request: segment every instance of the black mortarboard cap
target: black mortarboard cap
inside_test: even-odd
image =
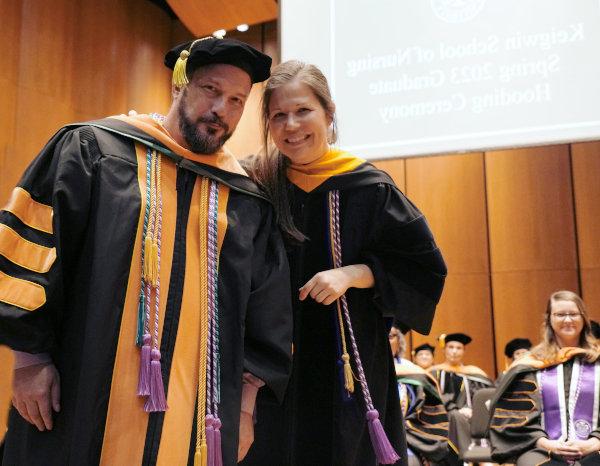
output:
[[[431,345],[428,343],[424,343],[414,348],[412,352],[414,356],[415,355],[420,351],[424,350],[428,350],[429,351],[433,354],[435,351],[435,347]]]
[[[469,344],[473,340],[470,336],[463,333],[449,333],[451,334],[442,335],[438,338],[444,347],[448,342],[452,341],[456,341],[461,343],[465,345]]]
[[[526,338],[516,338],[509,341],[506,345],[504,351],[505,356],[509,358],[513,358],[514,352],[520,349],[529,349],[533,346],[530,340]]]
[[[200,66],[212,64],[228,64],[240,67],[249,74],[253,83],[265,81],[270,75],[271,57],[257,50],[248,44],[234,39],[223,39],[210,36],[178,45],[165,54],[164,62],[167,67],[174,70],[173,77],[173,83],[178,86],[185,86],[188,82],[187,75]]]

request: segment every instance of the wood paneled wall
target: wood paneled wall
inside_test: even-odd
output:
[[[177,40],[174,21],[162,10],[146,0],[114,0],[109,2],[56,0],[44,2],[33,0],[0,0],[0,8],[3,17],[0,39],[0,54],[4,59],[5,66],[0,67],[0,100],[2,104],[0,127],[0,201],[4,202],[26,166],[52,134],[63,124],[125,112],[132,108],[144,112],[153,111],[166,112],[170,101],[169,70],[162,66],[163,53]]]
[[[598,180],[600,173],[600,142],[576,144],[571,145],[571,157],[572,175],[574,190],[576,226],[579,264],[579,279],[581,288],[587,307],[596,317],[596,321],[600,316],[600,184]]]
[[[521,335],[537,343],[547,298],[554,290],[567,289],[580,293],[586,302],[591,317],[600,321],[600,243],[597,238],[600,232],[600,184],[595,181],[600,173],[600,141],[480,153],[456,154],[380,161],[375,164],[393,175],[398,184],[426,216],[447,262],[449,274],[430,336],[411,334],[410,345],[415,346],[426,341],[434,344],[438,334],[462,331],[473,336],[473,343],[467,347],[466,361],[481,367],[492,376],[505,368],[504,345],[511,339]],[[443,361],[442,351],[438,349],[435,361]]]
[[[466,362],[480,366],[492,376],[505,368],[504,346],[510,339],[520,336],[538,342],[543,314],[548,296],[558,289],[568,289],[581,294],[593,319],[600,320],[600,186],[596,180],[600,174],[600,141],[479,153],[457,154],[379,161],[374,164],[390,173],[398,185],[426,216],[447,262],[449,271],[445,289],[429,337],[413,333],[408,340],[409,349],[426,341],[433,344],[439,334],[461,331],[471,335],[474,342],[467,347]],[[437,350],[436,361],[443,361],[442,350]]]
[[[486,155],[486,169],[490,239],[490,257],[492,280],[495,338],[498,349],[515,336],[523,335],[537,341],[546,301],[550,293],[558,289],[569,289],[579,293],[577,266],[577,247],[576,243],[569,146],[563,145],[518,150],[491,152]],[[499,364],[503,356],[499,353],[497,360]]]
[[[480,153],[462,155],[408,159],[406,193],[419,207],[428,219],[437,242],[447,262],[449,272],[444,292],[432,330],[432,335],[462,331],[474,336],[480,333],[491,334],[492,326],[490,303],[488,245],[486,218],[484,171],[484,156]],[[480,338],[477,343],[481,350],[470,354],[469,359],[474,364],[487,368],[490,354],[494,352],[493,340]],[[412,339],[417,345],[432,339],[415,334]]]

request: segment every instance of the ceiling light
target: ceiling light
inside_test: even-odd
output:
[[[226,30],[222,29],[216,30],[218,31],[213,32],[213,36],[217,37],[218,38],[223,38],[226,34]]]
[[[246,32],[249,28],[248,24],[241,24],[236,27],[236,29],[240,32]]]

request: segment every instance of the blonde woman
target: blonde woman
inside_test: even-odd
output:
[[[268,144],[276,145],[252,170],[258,183],[269,193],[276,207],[279,223],[286,237],[293,286],[294,330],[294,357],[292,377],[281,408],[267,391],[258,399],[255,443],[244,465],[304,466],[313,465],[373,466],[377,464],[405,464],[406,452],[394,367],[388,341],[389,324],[383,317],[394,317],[404,327],[428,332],[447,269],[423,216],[398,189],[390,177],[361,158],[330,146],[335,140],[335,108],[327,81],[317,66],[290,60],[276,67],[265,87],[263,99],[263,122]]]
[[[600,465],[600,429],[598,424],[600,391],[600,343],[592,334],[590,321],[584,303],[578,295],[570,291],[559,291],[552,294],[549,298],[542,328],[542,342],[531,350],[531,354],[515,361],[504,378],[492,403],[493,413],[490,432],[494,458],[498,461],[516,461],[517,466],[544,465]]]

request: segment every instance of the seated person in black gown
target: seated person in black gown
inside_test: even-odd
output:
[[[548,302],[544,320],[542,342],[531,350],[531,354],[515,362],[504,377],[491,404],[492,418],[490,425],[490,436],[494,459],[500,462],[507,461],[516,462],[517,466],[600,465],[600,428],[598,424],[600,391],[600,342],[593,336],[590,323],[583,301],[574,292],[560,291],[552,294]]]
[[[482,388],[494,386],[492,382],[484,371],[477,366],[462,364],[465,352],[465,346],[472,341],[471,337],[463,333],[453,333],[440,336],[439,341],[444,346],[445,362],[434,366],[430,369],[430,373],[435,377],[439,384],[445,406],[448,412],[450,425],[450,440],[457,445],[461,456],[467,451],[471,443],[470,430],[470,421],[472,414],[472,399],[476,391]]]
[[[448,439],[448,418],[436,380],[426,371],[403,357],[405,342],[402,334],[397,328],[391,327],[389,339],[394,359],[401,408],[403,416],[408,448],[408,466],[454,466],[461,465],[462,461],[458,457],[456,448]]]
[[[423,343],[412,350],[413,362],[420,367],[426,370],[433,366],[434,361],[434,357],[435,347],[427,343]]]

